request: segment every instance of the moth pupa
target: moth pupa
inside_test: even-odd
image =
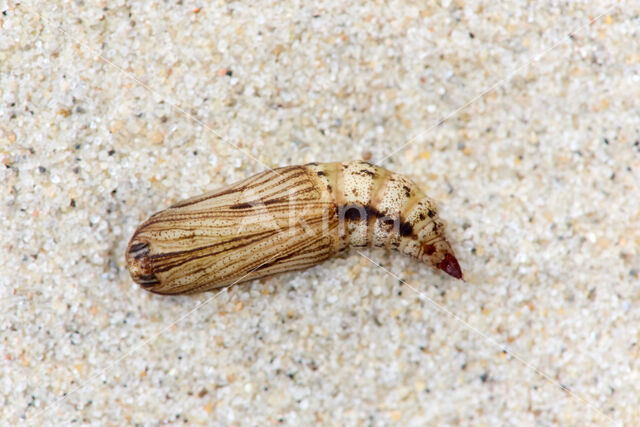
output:
[[[149,291],[161,294],[177,294],[207,291],[282,272],[306,268],[317,264],[350,247],[382,247],[399,251],[445,272],[457,279],[463,279],[463,274],[453,251],[444,234],[446,224],[439,218],[435,203],[406,177],[362,161],[341,162],[283,167],[260,173],[225,188],[185,200],[154,214],[136,229],[126,249],[126,262],[133,280]]]

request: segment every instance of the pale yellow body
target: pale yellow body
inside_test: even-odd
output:
[[[173,294],[206,291],[273,274],[312,266],[349,247],[379,246],[397,250],[435,266],[457,278],[462,278],[462,273],[451,248],[444,236],[444,225],[438,218],[434,204],[418,187],[405,177],[368,163],[355,161],[342,163],[311,164],[286,167],[260,173],[224,189],[186,200],[153,215],[136,230],[128,246],[126,258],[133,279],[151,292]]]

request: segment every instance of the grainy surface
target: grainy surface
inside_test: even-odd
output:
[[[500,2],[454,1],[411,3],[328,2],[320,8],[292,2],[249,4],[217,2],[33,2],[0,2],[0,213],[3,220],[0,251],[0,419],[7,424],[131,424],[297,425],[317,422],[352,425],[497,424],[534,425],[634,424],[640,417],[640,146],[640,5],[636,2]],[[356,252],[313,268],[237,286],[225,293],[175,297],[153,296],[131,281],[123,257],[129,235],[149,214],[191,196],[236,182],[269,167],[364,158],[375,162],[400,149],[380,165],[408,176],[437,201],[467,282],[450,279],[401,255],[366,249],[361,253],[405,281],[406,285]]]

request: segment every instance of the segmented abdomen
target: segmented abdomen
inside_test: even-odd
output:
[[[338,230],[342,245],[355,247],[374,246],[396,249],[408,255],[422,259],[458,278],[463,277],[456,262],[453,266],[453,253],[443,234],[445,226],[442,220],[438,218],[437,210],[434,203],[414,183],[404,176],[365,162],[355,162],[316,164],[306,165],[319,177],[336,206],[340,226]]]

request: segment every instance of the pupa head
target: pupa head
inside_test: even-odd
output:
[[[156,277],[153,271],[149,256],[150,249],[148,243],[143,241],[139,240],[134,236],[129,243],[126,253],[126,261],[131,276],[133,280],[144,288],[149,289],[159,284],[159,281]]]

